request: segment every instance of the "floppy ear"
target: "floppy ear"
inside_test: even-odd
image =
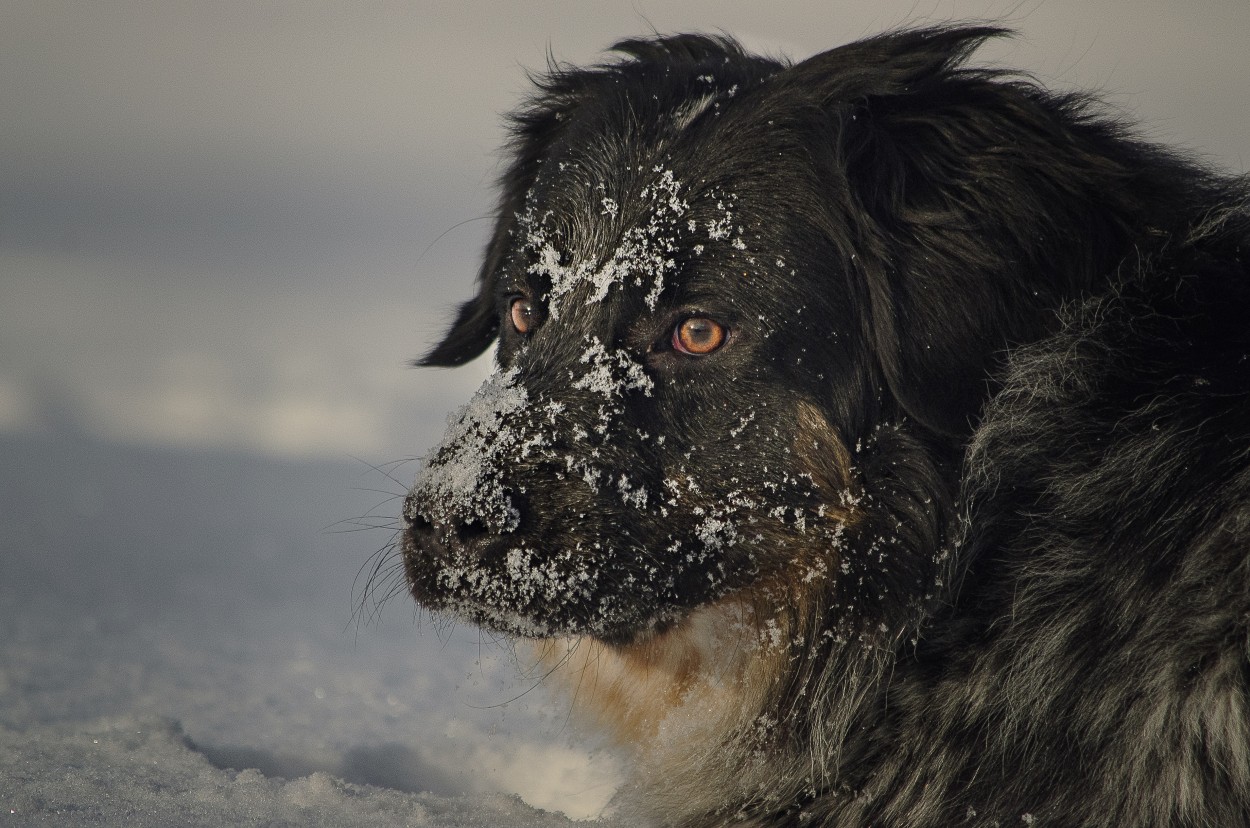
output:
[[[833,169],[832,199],[838,211],[853,279],[868,296],[870,341],[889,393],[907,416],[936,432],[961,439],[971,432],[1008,346],[1041,335],[1047,322],[1042,309],[1068,295],[1062,283],[1091,257],[1080,246],[1091,199],[1065,190],[1077,176],[1064,163],[1074,141],[1039,89],[992,71],[963,69],[960,64],[986,39],[1006,32],[994,27],[943,27],[890,33],[827,52],[792,67],[795,82],[821,95],[819,105],[835,131]]]
[[[477,296],[461,305],[456,320],[438,345],[414,363],[418,367],[434,366],[449,367],[463,364],[482,354],[497,338],[499,331],[495,294],[499,272],[514,241],[514,231],[545,157],[564,126],[572,109],[577,106],[585,84],[584,73],[562,68],[552,63],[547,77],[531,77],[538,91],[527,103],[509,116],[511,139],[508,146],[511,162],[498,183],[501,193],[494,232],[486,250],[477,279]]]
[[[483,353],[498,337],[499,321],[495,304],[496,271],[508,241],[507,229],[513,219],[505,220],[502,207],[501,215],[496,224],[496,229],[477,279],[478,292],[475,297],[461,304],[455,321],[439,343],[412,365],[419,367],[451,367],[465,364]]]
[[[499,321],[495,295],[500,268],[513,242],[513,231],[517,223],[517,216],[524,208],[527,194],[535,179],[541,153],[551,138],[545,132],[527,136],[518,131],[516,141],[517,148],[513,163],[500,181],[502,192],[493,233],[484,255],[477,279],[477,295],[460,306],[456,319],[439,344],[413,364],[420,367],[450,367],[465,364],[481,354],[498,338]]]
[[[499,334],[499,317],[495,309],[495,277],[492,273],[495,264],[489,252],[477,278],[477,296],[461,304],[455,320],[439,342],[424,355],[411,363],[419,368],[451,368],[456,365],[463,365],[486,350]],[[495,239],[491,240],[490,248],[495,248],[499,239],[499,229],[495,229]]]

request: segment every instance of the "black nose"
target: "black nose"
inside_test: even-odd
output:
[[[403,515],[406,524],[405,537],[405,548],[411,563],[414,558],[419,555],[427,556],[437,552],[442,545],[438,540],[440,535],[434,524],[421,513],[413,494],[409,494],[406,499]]]
[[[414,491],[407,494],[403,511],[403,517],[407,524],[407,533],[415,549],[434,552],[458,549],[466,552],[486,540],[490,530],[481,520],[473,517],[463,518],[443,509],[424,508],[424,501],[418,492]]]
[[[477,520],[464,519],[424,498],[418,489],[406,497],[403,516],[407,524],[402,543],[404,565],[410,591],[417,601],[432,609],[444,608],[461,587],[466,572],[490,566],[500,558],[499,536]]]

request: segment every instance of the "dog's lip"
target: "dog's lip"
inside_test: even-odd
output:
[[[587,636],[611,647],[625,647],[662,633],[680,622],[685,613],[681,610],[659,611],[647,618],[625,620],[615,623],[582,621],[574,617],[560,619],[545,619],[535,614],[508,611],[439,586],[437,574],[441,563],[459,554],[482,556],[509,545],[487,535],[459,548],[453,548],[441,539],[436,528],[418,513],[414,514],[409,526],[403,531],[400,547],[410,592],[419,604],[436,613],[445,613],[499,633],[535,639]]]

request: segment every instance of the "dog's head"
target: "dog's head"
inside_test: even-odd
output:
[[[497,225],[480,273],[480,289],[422,365],[461,365],[497,342],[497,371],[452,422],[444,442],[432,452],[406,504],[405,562],[412,591],[421,603],[509,633],[537,637],[572,634],[623,644],[679,623],[695,608],[733,598],[764,611],[781,605],[896,637],[936,588],[940,540],[951,517],[954,470],[1005,347],[1043,332],[1046,315],[1097,262],[1068,235],[1112,236],[1088,198],[1067,191],[1085,176],[1065,144],[1099,137],[1029,84],[960,66],[967,54],[996,28],[948,28],[893,33],[827,52],[795,65],[749,56],[729,40],[690,36],[620,43],[621,61],[589,69],[554,68],[518,115]]]

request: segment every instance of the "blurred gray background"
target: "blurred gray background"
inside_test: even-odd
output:
[[[437,436],[445,409],[469,394],[482,372],[412,371],[404,366],[440,332],[450,306],[466,296],[486,231],[504,114],[526,90],[525,70],[543,68],[547,51],[573,63],[594,60],[615,38],[652,31],[725,30],[757,49],[798,58],[902,22],[995,17],[1020,30],[1020,38],[986,48],[984,58],[1026,68],[1049,85],[1100,89],[1110,103],[1142,121],[1147,135],[1191,148],[1228,169],[1244,171],[1250,149],[1248,98],[1250,5],[1246,0],[1068,0],[928,2],[578,2],[486,0],[455,2],[102,2],[11,0],[0,5],[0,434],[79,433],[128,444],[220,449],[289,457],[361,457],[377,463],[421,453]]]

